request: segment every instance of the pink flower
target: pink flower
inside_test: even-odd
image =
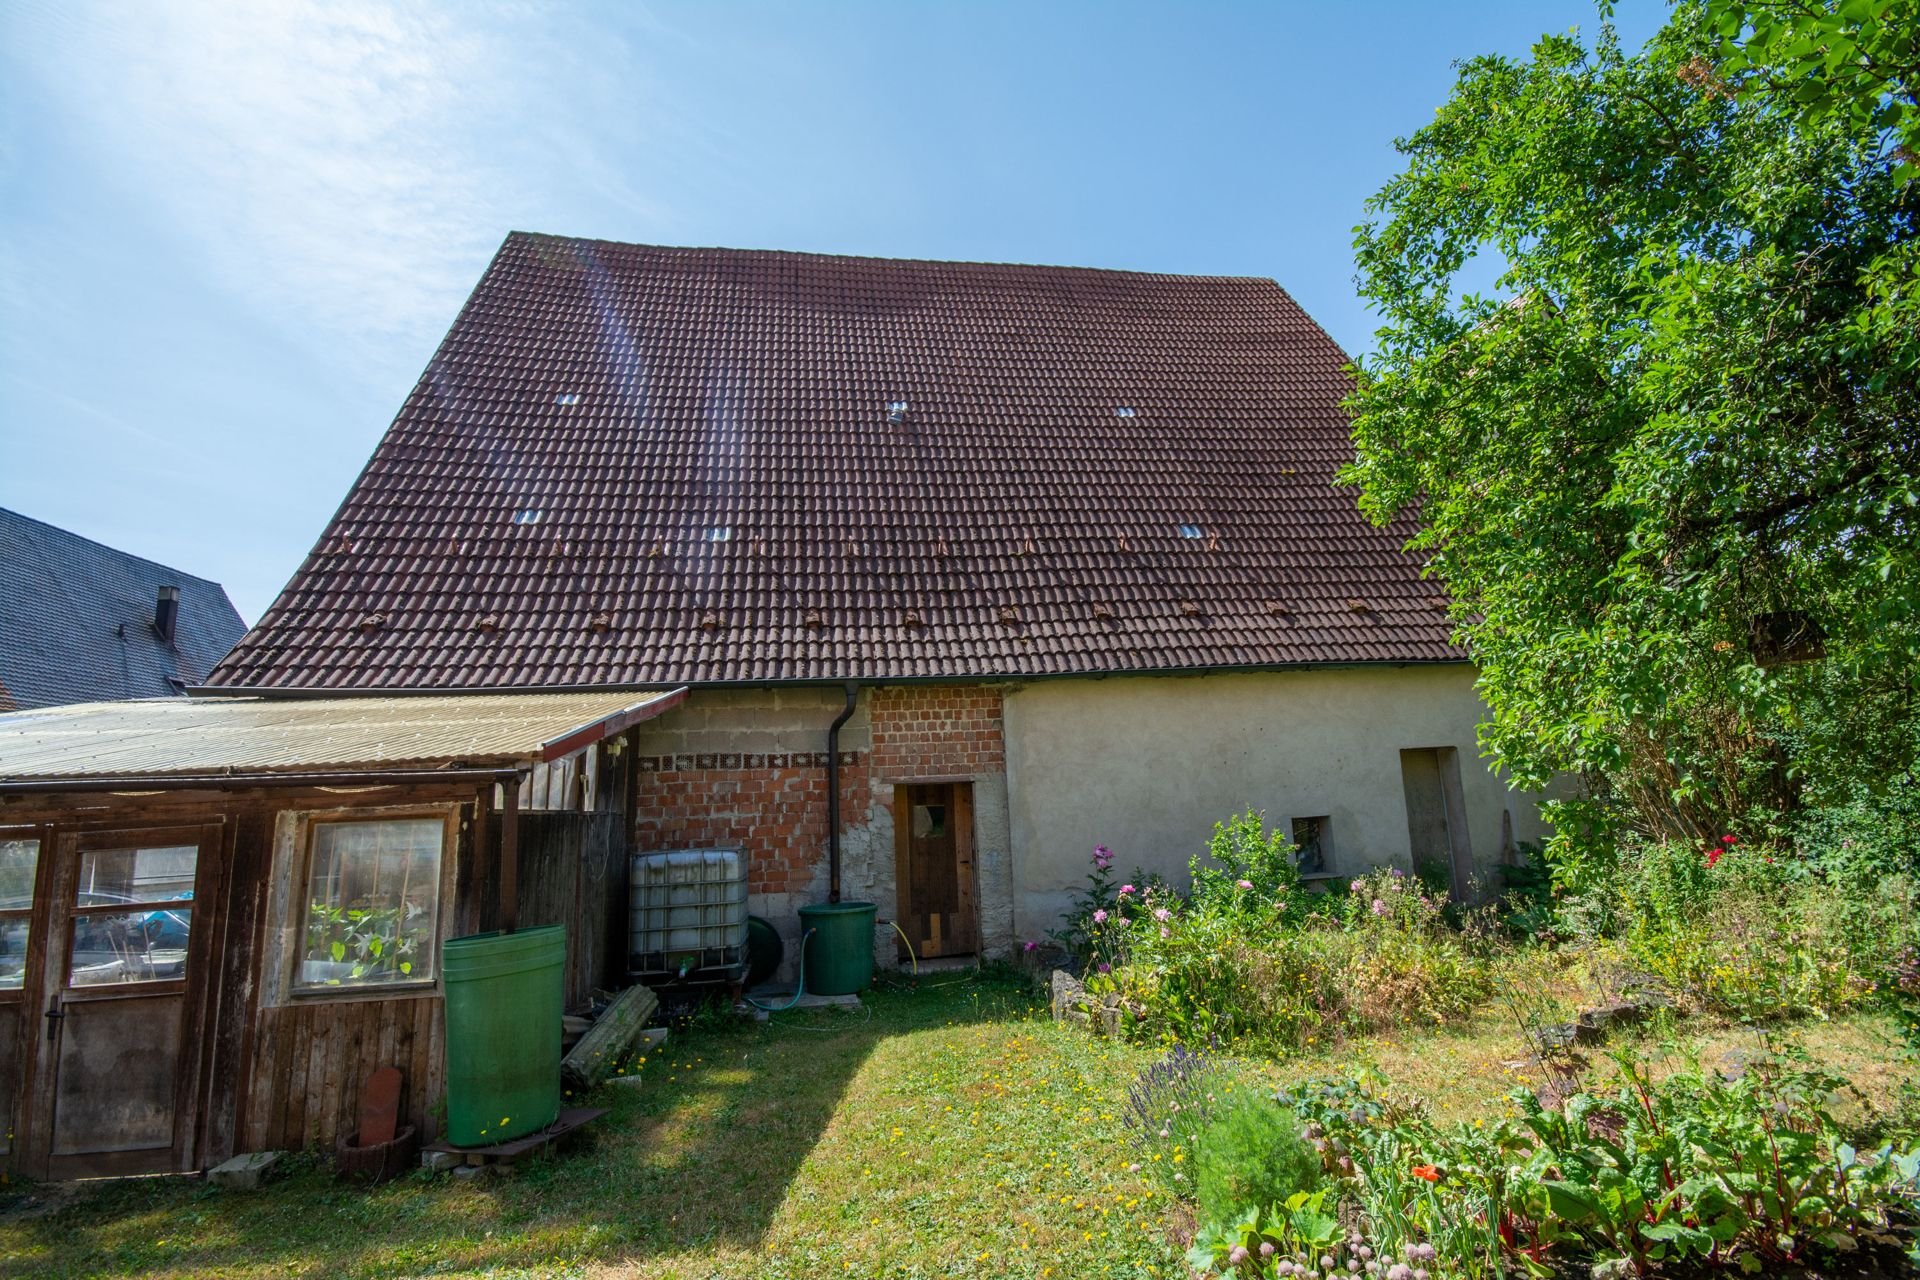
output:
[[[1036,951],[1039,945],[1037,941],[1031,940],[1027,940],[1023,945],[1023,951],[1030,953]]]
[[[1366,888],[1364,880],[1356,879],[1350,883],[1350,891],[1357,894],[1364,892]]]
[[[1111,972],[1111,965],[1105,962],[1101,962],[1097,967],[1097,972],[1104,974]]]
[[[1117,892],[1117,896],[1124,897],[1133,894],[1136,890],[1134,885],[1130,883],[1121,886]]]
[[[1161,938],[1165,939],[1171,937],[1171,932],[1169,928],[1163,925],[1159,931]]]
[[[1113,853],[1103,845],[1095,847],[1092,857],[1097,866],[1101,871],[1109,868],[1113,860]]]
[[[1092,916],[1093,921],[1097,924],[1104,924],[1108,917],[1107,910],[1102,909],[1097,909]]]
[[[1236,882],[1237,889],[1246,890],[1250,890],[1254,887],[1251,881],[1245,879],[1241,879]]]
[[[1163,923],[1170,919],[1171,912],[1168,908],[1161,907],[1154,910],[1153,915],[1156,920]]]
[[[1386,903],[1382,899],[1376,898],[1372,902],[1371,909],[1373,914],[1377,916],[1383,916],[1387,914],[1389,909]]]

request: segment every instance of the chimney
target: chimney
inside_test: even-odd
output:
[[[160,586],[158,590],[153,626],[161,641],[171,644],[175,637],[179,607],[180,589],[176,586]]]

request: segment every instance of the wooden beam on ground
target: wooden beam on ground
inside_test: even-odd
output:
[[[562,1064],[562,1084],[577,1096],[596,1085],[610,1074],[651,1018],[658,1004],[655,992],[643,985],[636,985],[620,993],[565,1057]]]

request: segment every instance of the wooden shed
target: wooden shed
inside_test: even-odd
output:
[[[445,1069],[439,950],[449,937],[554,922],[568,925],[567,1003],[621,982],[625,970],[626,854],[633,790],[631,727],[678,704],[684,691],[331,698],[208,697],[67,706],[0,716],[0,1168],[50,1179],[204,1169],[242,1151],[328,1145],[350,1128],[361,1082],[382,1064],[402,1068],[404,1119],[432,1137]]]

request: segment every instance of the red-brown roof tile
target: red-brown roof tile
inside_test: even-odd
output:
[[[321,688],[459,688],[1064,674],[1332,663],[1459,661],[1436,587],[1401,548],[1411,527],[1371,528],[1332,477],[1350,456],[1342,352],[1272,280],[644,246],[514,234],[505,243],[338,513],[285,591],[211,678],[213,684]]]

